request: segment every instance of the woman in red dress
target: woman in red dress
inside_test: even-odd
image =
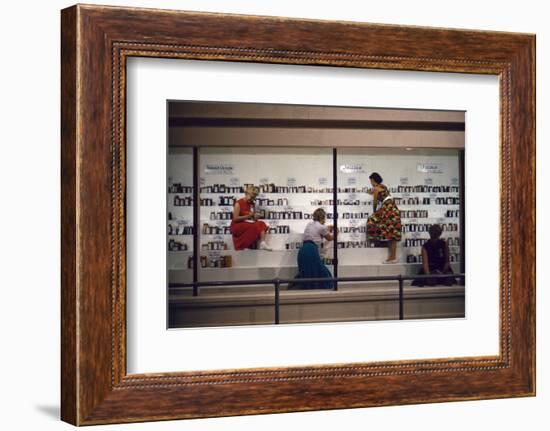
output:
[[[250,247],[257,242],[258,249],[271,251],[265,240],[265,237],[268,227],[265,222],[259,220],[259,216],[255,211],[255,200],[259,192],[258,187],[250,187],[245,191],[245,196],[234,203],[233,216],[230,227],[232,235],[235,250],[242,250]]]

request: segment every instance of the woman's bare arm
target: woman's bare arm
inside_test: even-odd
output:
[[[328,226],[329,232],[325,235],[322,237],[324,238],[328,241],[332,241],[334,239],[335,235],[335,234],[333,226]]]
[[[239,216],[240,212],[240,205],[237,201],[234,205],[233,214],[233,222],[240,222],[245,220],[249,218],[250,217],[249,215]]]

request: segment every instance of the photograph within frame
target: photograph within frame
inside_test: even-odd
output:
[[[179,101],[167,101],[168,122],[167,181],[167,268],[168,328],[176,328],[411,319],[465,318],[464,253],[464,146],[465,112],[418,109],[372,108],[254,103]]]

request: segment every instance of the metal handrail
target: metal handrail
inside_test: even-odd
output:
[[[296,278],[287,279],[281,278],[246,280],[237,280],[227,281],[217,280],[197,282],[181,283],[170,283],[168,287],[191,287],[196,286],[200,287],[209,286],[232,286],[243,285],[266,284],[274,284],[277,279],[282,284],[291,283],[302,283],[318,281],[342,281],[346,282],[361,281],[391,281],[400,279],[409,280],[429,278],[443,278],[447,277],[464,278],[466,274],[460,273],[453,273],[451,274],[438,274],[416,275],[399,275],[377,276],[340,277]]]
[[[193,296],[198,296],[199,291],[198,287],[258,285],[266,285],[273,284],[275,289],[275,324],[279,324],[280,316],[280,285],[292,283],[297,284],[321,281],[329,282],[380,281],[399,281],[399,320],[404,320],[404,286],[403,282],[406,280],[446,278],[452,277],[454,278],[465,279],[465,273],[457,274],[433,274],[423,275],[369,276],[359,277],[303,278],[283,279],[279,278],[254,280],[218,281],[212,281],[184,283],[170,283],[168,288],[193,287]]]

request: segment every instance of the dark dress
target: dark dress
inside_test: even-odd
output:
[[[402,236],[401,229],[402,229],[401,224],[400,211],[394,202],[393,198],[385,199],[390,196],[390,194],[386,186],[382,186],[383,190],[379,192],[377,196],[378,200],[381,204],[379,208],[368,218],[367,225],[367,239],[370,241],[389,241],[391,240],[400,241]]]
[[[429,240],[424,243],[423,248],[426,252],[428,257],[428,265],[430,274],[454,274],[450,267],[444,272],[443,272],[446,262],[445,250],[446,248],[446,241],[439,239],[433,242]],[[422,278],[414,280],[412,284],[414,286],[426,286],[445,285],[449,286],[457,283],[454,277],[445,277],[436,279],[430,278]],[[423,266],[418,273],[418,275],[423,275],[425,274]]]
[[[258,220],[254,221],[251,220],[247,221],[242,221],[236,223],[232,221],[230,227],[230,231],[232,234],[233,242],[235,250],[241,250],[252,247],[260,237],[261,233],[267,230],[268,228],[265,222]],[[254,206],[249,203],[245,198],[238,199],[240,209],[239,216],[249,215]]]

